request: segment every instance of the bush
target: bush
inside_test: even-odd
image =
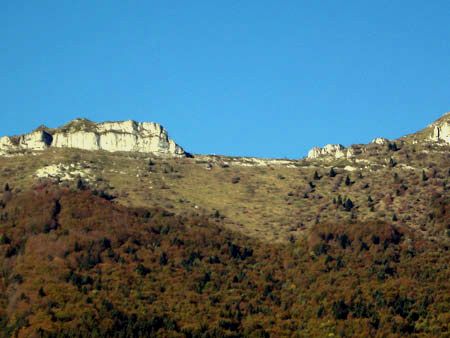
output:
[[[168,261],[168,258],[166,253],[164,252],[162,252],[159,259],[159,264],[162,266],[167,265]]]
[[[345,249],[351,245],[351,242],[349,238],[346,234],[343,234],[338,237],[339,244],[343,250],[344,249]]]
[[[150,272],[150,269],[146,268],[143,264],[140,263],[136,268],[136,272],[140,275],[144,277]]]
[[[347,319],[349,312],[349,306],[342,300],[338,300],[340,301],[335,301],[332,306],[332,313],[335,319],[339,320],[343,320]]]
[[[330,248],[330,246],[324,243],[319,243],[313,247],[313,251],[316,256],[319,256],[323,254],[327,254],[327,253]]]
[[[1,236],[0,234],[0,245],[9,244],[10,244],[11,240],[9,238],[6,234],[2,234]]]

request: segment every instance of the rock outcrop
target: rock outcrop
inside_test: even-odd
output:
[[[39,169],[34,173],[37,178],[49,179],[61,181],[72,181],[78,179],[82,179],[85,181],[92,181],[93,177],[92,170],[85,165],[78,163],[64,164],[60,163],[46,166]]]
[[[322,148],[318,147],[315,147],[311,149],[308,153],[308,158],[310,159],[314,159],[325,156],[330,156],[336,158],[341,158],[346,156],[345,149],[346,149],[343,145],[339,144],[328,144]]]
[[[160,124],[147,122],[141,123],[133,121],[95,123],[85,119],[76,119],[62,127],[54,129],[42,127],[31,133],[16,137],[2,137],[0,140],[0,152],[4,153],[25,150],[43,150],[50,147],[61,148],[75,148],[87,150],[103,150],[111,152],[128,152],[151,153],[156,155],[177,156],[185,156],[184,150],[171,139],[170,139],[166,130]]]
[[[439,142],[443,142],[449,144],[450,144],[450,113],[446,113],[442,118],[430,126],[433,128],[432,130],[431,138],[430,136],[431,141]]]
[[[434,144],[440,146],[446,146],[450,145],[450,112],[448,112],[434,122],[418,132],[401,137],[400,140],[411,143],[415,144],[420,143]]]
[[[322,148],[318,147],[315,147],[310,150],[307,157],[308,159],[329,158],[339,159],[344,158],[350,158],[356,155],[361,153],[360,147],[354,146],[347,148],[340,144],[328,144]]]
[[[315,147],[310,150],[307,157],[309,159],[327,158],[338,159],[346,158],[348,159],[353,157],[362,153],[364,149],[359,145],[353,145],[347,148],[340,144],[329,144],[322,148],[318,147]]]
[[[37,130],[28,134],[12,137],[5,136],[0,138],[0,154],[10,152],[21,150],[43,150],[51,146],[52,140],[52,135],[42,130]]]
[[[318,147],[314,147],[308,152],[307,159],[313,160],[316,159],[339,159],[343,158],[352,159],[363,153],[370,151],[371,147],[377,147],[388,146],[391,151],[397,149],[396,142],[402,144],[403,142],[416,144],[419,143],[423,143],[427,144],[432,143],[437,145],[446,146],[450,145],[450,112],[448,112],[439,119],[424,129],[413,134],[407,135],[396,140],[391,141],[386,138],[378,137],[374,139],[368,145],[353,145],[347,148],[340,144],[328,144],[322,148]]]
[[[382,145],[388,144],[391,142],[388,139],[380,137],[378,137],[374,139],[370,142],[373,144],[375,144]]]

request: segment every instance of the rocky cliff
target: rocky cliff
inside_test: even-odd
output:
[[[431,135],[430,140],[437,142],[441,142],[445,143],[450,144],[450,112],[448,112],[441,118],[431,125],[428,127],[433,130],[432,131]]]
[[[185,156],[184,150],[171,139],[170,139],[166,130],[158,123],[129,121],[97,123],[84,119],[77,119],[59,128],[51,129],[45,127],[41,127],[31,133],[19,136],[11,137],[7,136],[0,138],[0,154],[25,150],[43,150],[50,147],[61,148],[75,148],[87,150],[103,150],[111,152],[131,152],[150,153],[158,155],[175,156]]]
[[[369,147],[376,146],[381,146],[396,147],[396,142],[400,144],[401,142],[412,143],[431,143],[439,145],[450,145],[450,112],[445,114],[439,119],[424,129],[416,133],[402,137],[397,140],[391,141],[385,138],[379,137],[374,139],[367,145],[353,145],[347,148],[340,144],[328,144],[322,148],[318,147],[314,147],[308,152],[307,159],[337,159],[346,158],[348,159],[365,152]]]

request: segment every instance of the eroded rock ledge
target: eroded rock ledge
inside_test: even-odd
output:
[[[395,148],[395,141],[402,143],[403,142],[415,144],[415,143],[434,144],[441,146],[446,146],[450,145],[450,111],[424,129],[416,133],[402,137],[393,141],[380,137],[373,139],[369,145],[353,145],[347,148],[340,144],[328,144],[323,147],[314,147],[308,152],[307,159],[311,160],[318,159],[348,159],[352,158],[356,155],[363,153],[372,145],[386,146]]]
[[[7,136],[0,138],[0,154],[15,152],[23,150],[43,150],[51,147],[60,148],[75,148],[87,150],[103,150],[111,152],[131,152],[150,153],[158,155],[175,156],[185,156],[185,151],[171,139],[169,137],[167,132],[160,124],[149,122],[142,122],[130,121],[95,123],[85,119],[77,119],[59,128],[53,129],[47,128],[43,126],[28,134],[11,137]]]

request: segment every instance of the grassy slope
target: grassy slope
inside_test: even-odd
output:
[[[373,146],[353,160],[325,161],[299,161],[289,166],[270,165],[265,167],[243,166],[231,159],[198,157],[193,159],[152,159],[154,165],[148,166],[149,158],[142,155],[119,154],[73,150],[53,149],[30,156],[20,156],[0,159],[0,184],[9,183],[13,188],[26,189],[36,181],[34,174],[36,170],[47,165],[62,163],[81,163],[91,170],[95,179],[90,183],[93,187],[104,189],[117,197],[116,202],[129,206],[139,206],[158,205],[178,212],[200,210],[208,214],[218,211],[225,219],[225,224],[230,228],[258,238],[280,241],[299,236],[317,223],[330,221],[337,222],[351,219],[392,221],[395,213],[399,223],[418,229],[428,236],[446,239],[444,228],[435,226],[434,218],[439,216],[438,208],[447,198],[449,152],[447,148],[406,144],[398,151],[389,151],[383,146]],[[350,198],[356,206],[351,213],[333,203],[340,195],[342,199]],[[330,166],[335,166],[338,175],[333,178],[327,176]],[[322,177],[319,181],[312,178],[315,170]],[[393,168],[387,164],[391,157],[397,165]],[[346,186],[345,179],[348,174],[353,184]],[[352,166],[356,171],[344,171],[344,166]],[[224,168],[221,164],[224,160],[230,162],[230,166]],[[240,177],[239,183],[233,184],[232,179]],[[424,170],[428,180],[422,180]],[[374,200],[368,204],[369,196]],[[315,186],[312,190],[309,181]]]

